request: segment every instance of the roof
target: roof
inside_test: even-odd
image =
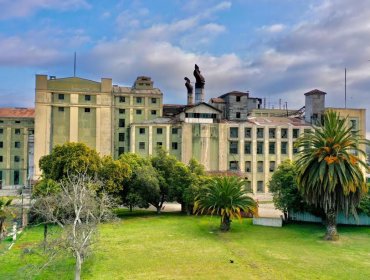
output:
[[[225,103],[225,101],[221,98],[211,98],[210,101],[212,103]]]
[[[0,108],[0,117],[7,118],[34,118],[35,114],[35,109],[33,108]]]
[[[324,95],[327,93],[322,91],[321,91],[317,89],[313,89],[315,90],[312,90],[308,92],[307,91],[304,95],[306,96],[315,95]]]
[[[249,92],[248,92],[233,91],[226,93],[220,96],[219,97],[219,98],[223,98],[229,95],[238,96],[245,96],[249,97]]]
[[[183,111],[186,111],[188,109],[202,105],[204,105],[211,108],[212,109],[221,113],[222,113],[222,111],[216,108],[209,104],[204,102],[201,102],[196,104],[190,105],[186,105],[183,109]]]
[[[248,117],[248,122],[258,125],[271,125],[275,126],[282,125],[303,126],[308,126],[308,127],[312,126],[310,124],[305,122],[303,119],[294,117]]]
[[[163,116],[173,116],[178,114],[183,111],[183,110],[186,105],[172,104],[163,104]]]

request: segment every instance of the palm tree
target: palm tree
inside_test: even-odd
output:
[[[249,211],[253,213],[257,213],[257,204],[252,197],[247,196],[245,189],[245,181],[237,177],[233,176],[229,177],[226,176],[222,177],[216,177],[212,179],[208,186],[204,188],[196,198],[194,206],[194,213],[207,213],[221,215],[221,223],[220,227],[221,231],[229,231],[231,220],[234,218],[241,220],[241,211]]]
[[[358,205],[362,195],[366,192],[366,184],[363,169],[367,169],[366,163],[361,159],[365,152],[359,148],[359,144],[368,144],[367,140],[361,138],[358,132],[352,132],[352,128],[348,126],[348,122],[347,118],[340,118],[338,114],[333,111],[328,111],[324,117],[324,122],[322,126],[314,126],[314,130],[306,133],[298,139],[297,146],[300,150],[298,156],[297,164],[298,170],[298,187],[306,202],[320,209],[325,213],[326,227],[327,228],[325,240],[337,240],[338,236],[336,224],[336,218],[339,211],[344,212],[347,216],[350,213],[356,216],[356,206]]]
[[[11,212],[8,208],[10,205],[12,201],[13,200],[6,197],[0,197],[0,239],[1,241],[4,237],[5,231],[5,221],[7,217],[11,214]]]

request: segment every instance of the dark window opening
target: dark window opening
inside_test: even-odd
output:
[[[173,150],[177,150],[178,148],[178,143],[176,142],[172,142],[172,148]]]
[[[163,129],[161,128],[157,128],[157,134],[163,134]]]
[[[64,94],[58,94],[58,99],[60,100],[64,100]]]
[[[139,128],[139,134],[145,134],[145,128]]]
[[[125,127],[125,119],[119,119],[119,127]]]
[[[85,95],[85,101],[91,101],[91,96],[89,95]]]
[[[124,153],[125,151],[124,147],[119,147],[118,150],[118,155],[120,155]]]
[[[119,133],[119,141],[125,141],[125,133]]]
[[[86,108],[84,109],[85,113],[90,113],[91,109],[90,111],[90,108]]]

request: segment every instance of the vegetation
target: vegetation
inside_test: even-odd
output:
[[[370,216],[370,188],[368,187],[369,190],[367,194],[363,196],[363,197],[360,202],[359,207],[359,211],[364,213],[369,216]]]
[[[94,245],[94,253],[85,262],[82,269],[82,278],[87,280],[94,279],[167,279],[283,279],[370,279],[370,264],[368,260],[370,249],[370,240],[369,229],[364,227],[340,227],[341,235],[341,242],[333,243],[323,242],[321,238],[323,226],[311,224],[292,224],[279,228],[253,226],[250,219],[234,224],[229,232],[220,234],[218,230],[219,222],[218,217],[200,216],[182,216],[164,213],[158,216],[155,212],[145,211],[126,212],[121,210],[120,213],[124,218],[121,222],[100,224],[99,229],[99,238]],[[46,256],[38,253],[34,246],[42,240],[42,226],[25,230],[10,251],[0,256],[0,279],[14,280],[19,279],[51,279],[68,280],[74,278],[74,258],[67,254],[61,256],[41,271],[31,277],[29,270],[31,265],[43,263]]]
[[[220,227],[221,231],[229,231],[232,219],[237,218],[241,221],[241,211],[256,213],[257,211],[257,203],[245,193],[245,181],[237,177],[233,176],[229,177],[225,176],[223,177],[216,177],[212,179],[207,187],[202,190],[196,198],[194,207],[194,211],[201,214],[204,213],[216,214],[221,216],[221,222]]]
[[[360,159],[359,155],[366,155],[359,147],[359,143],[366,143],[366,140],[361,139],[358,133],[352,133],[352,128],[347,125],[348,121],[347,118],[341,119],[337,113],[330,111],[324,116],[324,125],[319,127],[314,127],[314,131],[306,132],[298,141],[298,148],[300,148],[299,157],[297,161],[298,171],[298,186],[302,195],[306,202],[322,209],[326,217],[326,223],[327,229],[325,239],[330,240],[334,240],[338,239],[336,220],[337,213],[342,210],[347,216],[350,212],[356,216],[356,208],[360,201],[362,195],[367,191],[364,177],[361,168],[367,169],[366,163]]]
[[[5,197],[0,197],[0,242],[5,236],[6,230],[5,226],[5,222],[6,218],[10,216],[12,213],[9,207],[11,205],[12,201],[12,199]]]

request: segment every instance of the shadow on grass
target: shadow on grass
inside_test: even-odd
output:
[[[143,218],[150,217],[161,217],[172,216],[170,217],[177,216],[185,216],[187,215],[181,212],[162,212],[159,214],[155,211],[142,209],[134,210],[130,213],[129,209],[123,208],[119,208],[114,210],[114,212],[117,216],[117,217],[122,219],[123,218],[127,219],[128,218],[135,218],[139,217]]]

